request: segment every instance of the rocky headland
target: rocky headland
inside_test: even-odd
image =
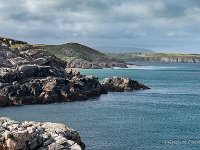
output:
[[[1,117],[0,120],[0,150],[83,150],[85,149],[85,145],[81,140],[79,133],[72,129],[67,127],[63,124],[48,122],[41,123],[41,122],[26,121],[22,123],[10,119],[5,117]]]
[[[29,47],[21,49],[11,49],[7,46],[2,44],[0,48],[0,107],[5,106],[13,105],[34,104],[42,104],[56,102],[66,101],[83,100],[87,99],[92,96],[97,96],[107,92],[101,85],[98,80],[98,77],[92,76],[85,76],[74,70],[66,68],[66,62],[58,58],[54,55],[46,51],[42,50],[36,50]]]

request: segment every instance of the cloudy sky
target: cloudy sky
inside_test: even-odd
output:
[[[0,0],[0,36],[4,37],[8,37],[33,43],[58,44],[73,42],[78,42],[91,47],[100,46],[127,46],[132,47],[145,48],[160,52],[172,52],[195,53],[200,53],[200,0]]]

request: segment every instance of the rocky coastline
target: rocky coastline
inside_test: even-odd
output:
[[[120,77],[114,78],[108,80],[107,78],[101,83],[99,82],[98,77],[90,75],[91,76],[82,75],[75,70],[68,68],[67,62],[44,50],[39,50],[33,49],[30,45],[18,48],[10,49],[10,44],[26,44],[26,42],[9,40],[10,39],[0,39],[5,42],[0,44],[0,107],[15,105],[34,104],[44,104],[58,102],[67,102],[79,100],[86,100],[93,96],[99,96],[102,94],[106,94],[110,91],[120,92],[122,91],[133,90],[148,89],[147,87],[141,86],[142,84],[137,81]]]
[[[85,145],[81,140],[79,133],[72,129],[67,127],[63,124],[48,122],[40,123],[42,122],[25,121],[22,123],[19,122],[5,117],[1,117],[0,120],[0,148],[1,150],[5,150],[9,149],[10,150],[65,150],[83,150],[85,149]]]
[[[99,82],[98,77],[90,75],[89,76],[81,75],[78,71],[68,68],[67,62],[44,50],[39,50],[33,49],[30,45],[26,45],[17,49],[10,49],[8,44],[26,44],[19,41],[14,41],[10,40],[5,44],[0,42],[0,107],[15,106],[27,104],[45,104],[59,102],[70,102],[80,100],[86,100],[94,96],[99,96],[102,94],[107,94],[109,91],[114,92],[121,92],[133,90],[138,90],[149,89],[148,87],[135,80],[121,77],[105,78],[102,83]],[[72,150],[85,150],[85,145],[82,141],[78,133],[62,124],[46,122],[47,123],[33,122],[28,122],[26,121],[22,123],[7,118],[3,117],[0,120],[0,149],[5,150],[9,149],[14,150],[57,150],[61,149]]]
[[[103,89],[98,80],[98,77],[92,76],[85,76],[74,70],[70,69],[66,69],[66,63],[62,60],[51,54],[45,51],[36,51],[31,49],[19,50],[11,50],[4,46],[5,47],[0,48],[0,56],[1,60],[0,65],[0,107],[12,105],[35,104],[42,104],[56,102],[66,101],[83,100],[87,99],[92,96],[97,96],[103,94],[108,92]]]

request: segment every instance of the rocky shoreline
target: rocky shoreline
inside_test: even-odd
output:
[[[85,149],[85,145],[81,140],[79,133],[72,129],[67,127],[63,124],[48,122],[40,123],[42,122],[35,122],[31,121],[31,122],[26,121],[22,123],[10,119],[5,117],[1,117],[0,120],[0,149],[3,150],[8,150],[6,149],[13,150],[59,150],[63,149],[68,150],[83,150]]]
[[[56,102],[66,101],[83,100],[87,99],[92,96],[98,96],[102,94],[108,92],[104,89],[103,89],[98,80],[98,77],[92,76],[85,76],[74,70],[70,69],[66,69],[66,63],[62,60],[47,52],[43,51],[36,51],[31,49],[27,50],[28,49],[17,51],[19,50],[11,50],[6,47],[2,47],[0,50],[0,88],[0,107],[12,105],[35,104],[42,104]]]

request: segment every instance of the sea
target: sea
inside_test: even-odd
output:
[[[86,144],[86,150],[200,150],[200,63],[156,63],[134,62],[128,62],[130,63],[142,65],[124,69],[78,69],[83,75],[93,75],[98,76],[101,82],[106,77],[118,76],[130,78],[141,82],[152,89],[126,92],[109,92],[98,97],[94,97],[88,100],[63,103],[57,103],[42,105],[28,105],[13,107],[0,108],[0,116],[8,117],[21,122],[25,121],[54,122],[63,123],[79,132],[83,142]]]

